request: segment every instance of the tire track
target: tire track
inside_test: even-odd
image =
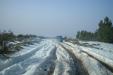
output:
[[[75,57],[74,53],[73,53],[64,46],[61,44],[60,44],[62,48],[64,48],[69,54],[72,58],[74,63],[74,67],[77,68],[75,70],[75,74],[69,74],[72,75],[89,75],[87,70],[85,68],[80,60]]]
[[[23,55],[17,57],[11,58],[11,60],[9,60],[9,62],[1,66],[0,69],[1,69],[0,73],[4,74],[4,75],[12,75],[13,73],[15,74],[14,72],[19,72],[17,75],[19,75],[21,73],[25,72],[25,68],[27,67],[27,65],[31,65],[29,63],[33,63],[33,62],[39,61],[38,57],[37,59],[30,59],[36,52],[39,51],[40,49],[45,48],[49,49],[47,48],[49,45],[47,44],[47,42],[44,43],[43,44],[41,44],[37,47],[31,51]],[[30,60],[29,62],[28,60]],[[27,60],[28,62],[26,62]],[[30,61],[32,61],[30,62]],[[26,63],[24,64],[24,63]],[[18,69],[16,70],[16,69]],[[22,71],[22,70],[24,70]],[[12,73],[10,74],[10,73]],[[43,42],[43,41],[42,41]],[[12,70],[11,70],[12,69]],[[19,72],[20,71],[20,72]]]

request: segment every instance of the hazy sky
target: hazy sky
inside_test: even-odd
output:
[[[28,33],[40,35],[50,36],[63,35],[69,36],[73,36],[75,35],[77,31],[82,30],[95,31],[98,27],[98,22],[106,16],[108,16],[112,21],[113,23],[113,0],[0,0],[0,30],[11,30],[16,33]]]

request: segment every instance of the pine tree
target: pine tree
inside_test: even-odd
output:
[[[102,19],[99,23],[99,27],[96,33],[97,33],[97,37],[98,41],[107,42],[112,43],[113,41],[113,29],[111,20],[107,17],[106,16],[102,22]]]

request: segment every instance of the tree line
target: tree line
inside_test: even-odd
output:
[[[89,32],[85,30],[79,31],[77,33],[76,38],[80,40],[94,41],[98,41],[103,42],[113,43],[113,26],[111,20],[107,17],[104,18],[104,19],[100,21],[98,25],[98,29],[94,32]]]
[[[6,54],[12,51],[11,50],[13,48],[19,49],[21,44],[25,44],[26,42],[29,43],[29,39],[36,38],[37,37],[36,35],[26,34],[24,35],[24,34],[18,34],[18,35],[14,34],[12,31],[2,31],[2,32],[0,32],[0,54]],[[16,45],[10,43],[14,43],[17,42],[17,41],[20,42],[19,44],[16,44]],[[20,43],[22,43],[20,44]]]

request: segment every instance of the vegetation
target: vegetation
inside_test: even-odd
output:
[[[95,33],[84,31],[80,31],[82,32],[77,32],[77,33],[76,37],[81,40],[90,40],[88,41],[96,40],[96,38]]]
[[[23,47],[20,47],[23,45],[27,45],[32,44],[31,39],[37,37],[36,35],[30,35],[32,34],[28,35],[29,34],[25,35],[22,34],[16,35],[12,32],[10,31],[2,31],[4,32],[0,32],[0,54],[4,55],[17,51],[15,50],[19,50]]]
[[[94,33],[85,31],[81,31],[77,32],[76,38],[82,40],[95,41],[95,40],[98,41],[104,42],[113,43],[113,26],[111,20],[107,17],[105,17],[104,20],[101,20],[98,25],[99,27]]]
[[[97,40],[104,42],[106,42],[113,43],[113,28],[111,20],[110,21],[108,17],[104,18],[106,19],[100,21],[99,25],[99,29],[95,32],[97,37]]]

